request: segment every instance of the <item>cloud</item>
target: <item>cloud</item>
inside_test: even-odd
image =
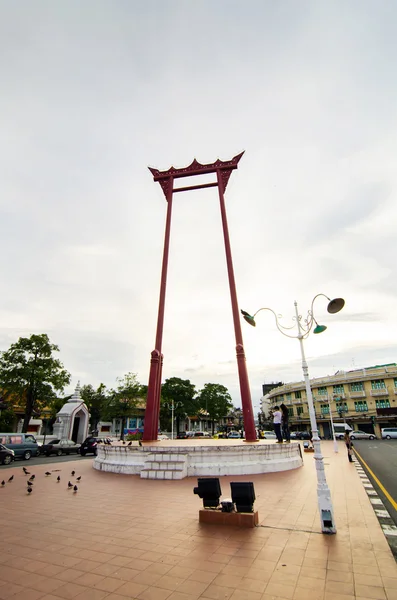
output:
[[[263,305],[292,317],[294,299],[306,308],[318,292],[346,297],[345,311],[331,319],[322,300],[316,303],[316,316],[328,326],[326,339],[306,342],[313,370],[320,374],[352,362],[353,339],[362,364],[391,357],[397,332],[395,242],[397,176],[395,172],[397,84],[392,77],[397,44],[393,29],[397,8],[391,5],[304,2],[271,3],[253,0],[249,7],[234,1],[187,3],[182,0],[139,3],[97,1],[54,3],[44,1],[20,8],[11,2],[3,11],[0,27],[1,96],[0,101],[0,230],[1,258],[0,346],[4,349],[21,335],[45,331],[61,349],[61,358],[77,382],[112,385],[125,371],[137,372],[139,381],[146,383],[155,337],[166,210],[164,195],[146,167],[187,166],[195,156],[202,162],[228,158],[246,149],[237,171],[232,172],[225,196],[239,306],[253,311]],[[235,403],[240,403],[233,321],[217,190],[209,189],[174,196],[163,338],[164,378],[189,374],[197,387],[215,379],[230,389]],[[255,331],[242,324],[253,398],[260,397],[263,379],[300,376],[295,344],[284,341],[269,316],[262,315]]]

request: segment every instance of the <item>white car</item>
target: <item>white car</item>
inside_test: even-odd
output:
[[[241,439],[241,436],[239,432],[235,431],[230,431],[227,437],[229,438],[227,439]]]
[[[359,430],[354,430],[349,432],[350,438],[351,440],[360,439],[367,439],[372,440],[377,438],[374,434],[370,434],[366,432]]]
[[[383,428],[381,429],[382,439],[397,439],[397,427],[394,427],[390,428]]]
[[[262,432],[264,439],[277,439],[277,438],[276,434],[272,431],[264,431]]]

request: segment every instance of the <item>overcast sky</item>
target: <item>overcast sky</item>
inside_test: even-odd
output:
[[[303,316],[318,292],[347,299],[343,314],[327,315],[325,298],[316,301],[316,319],[329,327],[321,336],[311,336],[305,344],[311,377],[397,360],[396,270],[397,88],[395,73],[397,4],[388,1],[232,0],[58,0],[0,1],[0,38],[0,234],[1,252],[0,349],[5,349],[20,336],[46,332],[60,348],[60,358],[73,377],[72,383],[115,385],[116,378],[131,370],[147,384],[151,351],[154,347],[166,207],[164,195],[146,167],[186,167],[195,156],[202,163],[228,159],[245,149],[237,171],[230,177],[226,199],[239,306],[251,312],[268,305],[292,324],[295,298]],[[217,192],[216,188],[175,195],[174,201],[163,347],[164,357],[163,379],[174,376],[190,379],[199,389],[206,381],[227,385],[236,405],[240,404],[233,325]],[[281,337],[270,313],[262,312],[254,329],[241,322],[254,405],[257,409],[263,381],[294,381],[302,379],[298,342]]]

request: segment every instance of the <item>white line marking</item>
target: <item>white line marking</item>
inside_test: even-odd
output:
[[[397,527],[394,525],[382,525],[382,529],[385,535],[392,536],[397,536]]]
[[[380,505],[384,506],[382,500],[378,498],[370,498],[370,500],[371,504],[376,505]]]
[[[375,514],[380,518],[390,518],[390,516],[387,510],[381,509],[374,509]]]

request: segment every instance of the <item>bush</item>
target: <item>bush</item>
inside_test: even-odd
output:
[[[128,434],[125,438],[126,441],[137,441],[142,439],[143,435],[142,433],[137,433],[133,434]]]

